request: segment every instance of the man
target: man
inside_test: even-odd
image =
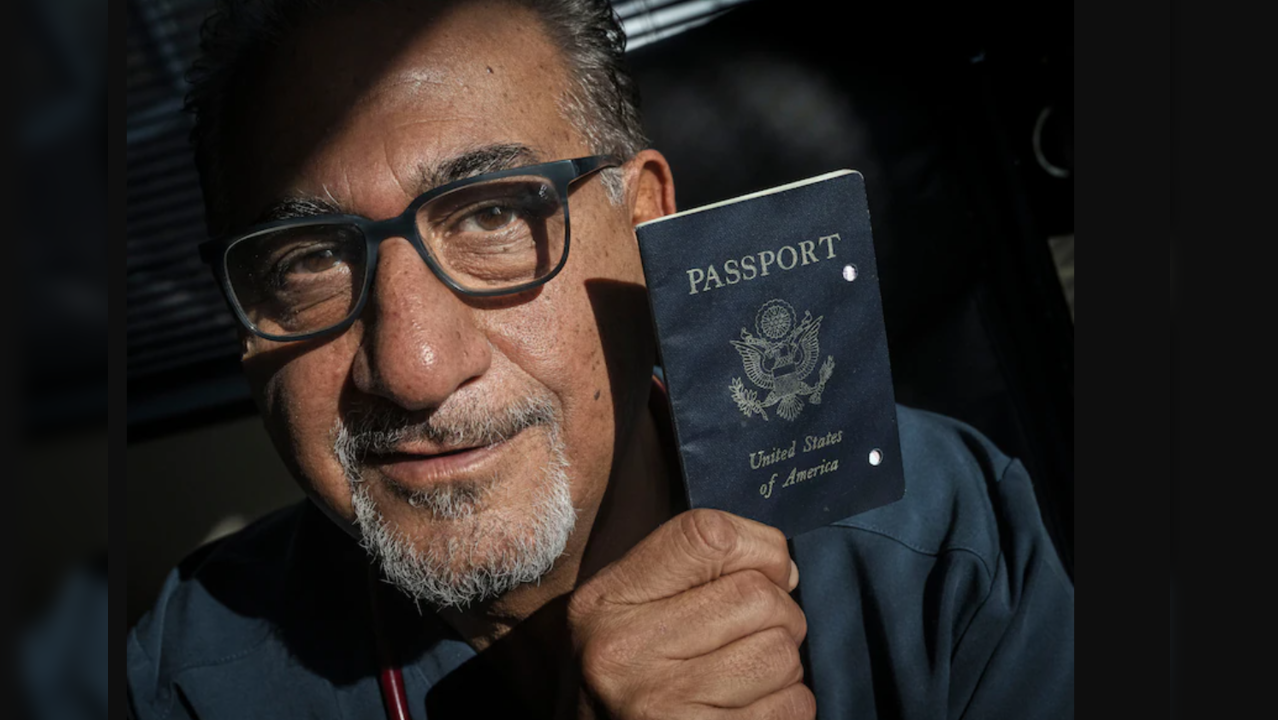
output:
[[[372,2],[313,1],[225,5],[207,29],[192,104],[197,113],[196,146],[214,240],[204,251],[242,324],[244,364],[273,442],[310,498],[195,554],[170,576],[155,607],[129,638],[129,702],[136,717],[586,717],[647,718],[1052,717],[1072,715],[1073,591],[1045,535],[1025,472],[967,426],[904,408],[899,413],[908,493],[904,501],[797,537],[793,561],[779,531],[728,514],[684,508],[661,386],[650,377],[655,355],[633,225],[675,211],[673,178],[663,155],[644,146],[632,83],[621,67],[622,36],[607,4],[590,0]]]

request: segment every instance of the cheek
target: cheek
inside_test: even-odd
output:
[[[609,472],[614,434],[614,414],[607,366],[590,300],[579,279],[560,276],[532,302],[484,316],[485,331],[498,351],[531,380],[554,395],[563,414],[563,437],[574,483],[574,500],[579,503],[594,496],[606,481]]]
[[[531,302],[479,316],[494,346],[521,371],[556,395],[564,415],[564,437],[574,478],[574,501],[590,503],[607,486],[619,434],[624,436],[645,404],[651,376],[651,329],[639,262],[621,238],[582,233],[583,241],[573,247],[569,265]]]
[[[332,451],[332,431],[340,412],[340,405],[353,356],[354,345],[345,338],[339,339],[270,367],[258,357],[247,360],[246,365],[257,363],[250,377],[258,396],[265,423],[279,452],[303,489],[346,517],[349,512],[349,494],[345,477]]]
[[[494,345],[517,364],[525,368],[539,380],[546,381],[560,378],[564,371],[559,366],[563,364],[562,337],[564,331],[562,314],[567,304],[559,287],[552,287],[547,284],[535,300],[494,314],[480,313],[479,320],[484,332],[491,338]],[[551,377],[543,378],[548,372]]]
[[[481,315],[480,323],[496,349],[536,382],[549,390],[559,399],[567,420],[571,420],[583,394],[592,396],[603,367],[600,339],[589,299],[576,281],[556,282],[570,279],[560,276],[533,301],[495,313]]]

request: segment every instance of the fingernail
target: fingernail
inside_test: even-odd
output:
[[[799,580],[799,571],[796,564],[792,558],[791,560],[791,568],[789,580],[789,590],[792,591],[797,587]]]

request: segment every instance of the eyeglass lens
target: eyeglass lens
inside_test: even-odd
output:
[[[435,198],[417,212],[417,227],[426,247],[447,275],[464,288],[474,291],[493,291],[534,282],[549,274],[562,259],[565,242],[565,224],[562,203],[553,185],[541,177],[511,177],[465,186]]]

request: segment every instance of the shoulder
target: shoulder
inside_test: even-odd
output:
[[[966,553],[989,569],[993,567],[999,552],[1000,483],[1007,479],[1016,484],[1022,477],[1011,469],[1020,464],[1004,454],[976,429],[958,420],[930,412],[898,405],[898,425],[906,492],[899,502],[834,523],[840,527],[861,530],[888,538],[913,551],[933,556],[956,552]]]
[[[885,713],[905,717],[960,716],[1042,718],[1070,717],[1072,713],[1073,587],[1042,524],[1029,476],[1020,462],[1007,456],[972,426],[936,414],[898,407],[898,424],[906,488],[903,499],[795,538],[814,666],[854,669],[834,683],[817,684],[818,704],[830,709],[830,717],[872,716]]]
[[[1006,574],[1034,572],[1072,594],[1072,586],[1043,523],[1031,480],[1020,461],[1006,455],[977,429],[951,417],[898,405],[898,424],[905,482],[904,498],[892,504],[833,523],[833,527],[857,531],[839,541],[871,542],[866,534],[895,543],[896,549],[955,563],[964,558],[974,564],[988,584],[1001,569]]]
[[[153,607],[129,633],[127,641],[127,669],[129,689],[135,703],[162,701],[173,680],[185,670],[224,663],[250,655],[270,640],[275,628],[272,619],[280,615],[284,600],[284,584],[291,551],[309,500],[271,513],[238,532],[197,549],[170,572]]]
[[[900,501],[838,521],[796,539],[796,548],[803,550],[814,575],[821,577],[830,592],[869,592],[920,604],[919,611],[935,620],[946,615],[956,642],[977,613],[1001,609],[1005,621],[1021,612],[1048,619],[1067,612],[1072,620],[1073,586],[1044,527],[1029,475],[1018,460],[1008,457],[976,429],[960,421],[933,413],[898,406],[898,423],[906,492]]]

